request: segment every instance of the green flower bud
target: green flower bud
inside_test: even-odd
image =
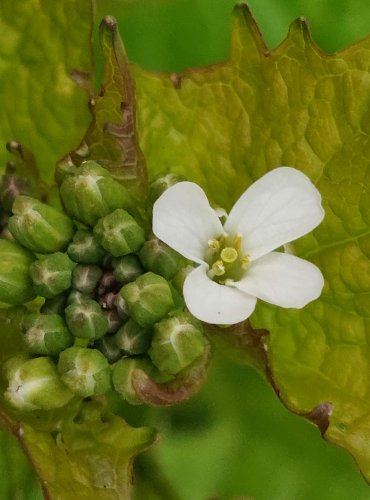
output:
[[[26,359],[22,357],[11,358],[5,365],[4,368],[5,375],[8,381],[8,386],[4,395],[5,399],[13,406],[21,410],[29,411],[32,410],[48,410],[62,407],[69,402],[73,395],[66,386],[62,383],[56,367],[52,360],[47,357],[40,357],[32,359]]]
[[[64,310],[66,306],[67,300],[67,295],[65,294],[61,294],[49,299],[45,299],[45,301],[41,308],[40,307],[40,312],[43,314],[57,314],[62,315],[64,314]]]
[[[137,396],[132,384],[132,374],[135,369],[140,369],[150,374],[153,369],[152,365],[148,358],[121,358],[114,366],[112,377],[112,380],[115,391],[124,399],[128,401],[132,405],[144,404]]]
[[[65,309],[65,315],[67,326],[75,337],[87,339],[96,339],[100,338],[107,333],[108,327],[108,322],[101,308],[97,302],[91,299],[87,299],[80,302],[74,302]]]
[[[90,298],[89,296],[84,294],[77,290],[71,290],[67,298],[67,302],[66,302],[68,306],[72,304],[76,303],[80,304],[85,302],[91,300],[91,296]]]
[[[105,253],[104,249],[99,245],[95,237],[91,231],[85,230],[77,230],[73,237],[73,241],[68,246],[67,252],[71,259],[78,263],[87,264],[94,264],[99,262],[104,257]]]
[[[182,257],[174,250],[158,239],[154,237],[152,239],[145,242],[139,253],[140,259],[143,265],[146,269],[162,276],[167,279],[171,279],[177,272],[184,261]]]
[[[94,233],[98,241],[105,250],[115,257],[123,256],[135,252],[141,247],[145,240],[144,230],[140,227],[132,216],[127,211],[120,209],[116,210],[98,221],[94,228]]]
[[[78,174],[78,169],[72,162],[71,158],[69,156],[64,159],[58,162],[55,169],[55,175],[54,175],[57,185],[60,186],[63,181],[68,177],[71,176]]]
[[[110,380],[110,368],[107,360],[101,352],[95,349],[76,347],[70,347],[62,352],[59,357],[58,370],[62,380],[69,389],[75,394],[82,397],[90,397],[88,396],[103,394],[109,390],[111,385]]]
[[[117,311],[114,309],[110,309],[112,310],[104,311],[104,313],[106,318],[108,322],[108,329],[107,333],[108,335],[116,333],[120,326],[121,326],[122,322],[119,316]]]
[[[72,280],[72,286],[79,291],[85,294],[91,294],[94,290],[103,273],[101,269],[98,266],[94,265],[78,264],[73,271]]]
[[[60,191],[61,197],[66,210],[72,217],[88,225],[93,226],[99,218],[107,215],[114,210],[118,208],[122,208],[129,209],[135,206],[131,196],[125,187],[113,179],[108,171],[93,161],[85,161],[78,170],[76,175],[69,175],[65,177],[61,186]]]
[[[129,319],[118,331],[115,336],[116,342],[119,348],[123,350],[126,354],[131,355],[138,355],[146,353],[150,346],[151,342],[152,334],[152,330],[147,327],[143,327],[137,324],[133,319]]]
[[[72,273],[73,269],[76,265],[65,253],[57,252],[49,255],[44,256],[32,263],[29,270],[31,278],[33,282],[36,293],[40,296],[50,298],[57,296],[66,290],[70,288],[72,280]]]
[[[140,276],[135,282],[124,285],[120,292],[127,303],[130,312],[134,320],[141,326],[149,326],[154,324],[168,314],[175,306],[173,299],[172,291],[169,283],[161,276],[149,272]]]
[[[96,342],[95,346],[105,357],[109,363],[114,363],[119,360],[122,356],[122,351],[117,345],[115,336],[106,336]]]
[[[126,321],[130,316],[130,314],[128,306],[126,301],[121,294],[122,293],[118,293],[115,298],[114,305],[120,319],[124,321]]]
[[[60,352],[73,344],[73,337],[69,331],[62,317],[56,314],[29,314],[25,320],[23,325],[23,329],[25,333],[24,339],[30,353],[34,355],[48,355],[53,356],[59,354]]]
[[[181,176],[180,174],[169,173],[160,177],[153,182],[150,186],[150,199],[153,204],[162,194],[165,190],[179,182],[186,181],[185,177]]]
[[[0,301],[12,305],[20,305],[35,298],[35,293],[33,287],[32,281],[29,275],[29,267],[34,260],[34,256],[28,251],[24,249],[14,242],[0,239]]]
[[[141,263],[135,254],[130,254],[123,257],[113,259],[113,266],[114,270],[113,272],[114,276],[120,283],[125,284],[133,281],[137,278],[143,273],[143,269]]]
[[[194,268],[193,266],[189,265],[188,266],[182,267],[176,274],[173,278],[171,282],[174,287],[178,292],[182,294],[185,280],[188,275]]]
[[[176,316],[162,320],[154,326],[154,334],[151,347],[148,352],[154,364],[160,371],[175,375],[192,363],[203,354],[205,347],[205,342],[201,324],[188,313],[181,313]]]
[[[36,199],[26,196],[18,196],[13,205],[13,211],[14,215],[9,219],[8,226],[15,239],[20,242],[23,246],[35,252],[42,253],[50,253],[59,251],[64,249],[72,237],[74,231],[72,222],[66,215]]]

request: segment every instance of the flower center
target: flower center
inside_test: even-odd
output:
[[[217,239],[212,239],[208,241],[208,248],[206,252],[205,259],[209,266],[208,277],[220,284],[224,284],[228,280],[237,281],[241,279],[249,265],[250,259],[248,255],[242,253],[242,235],[239,234],[232,236],[225,234]]]

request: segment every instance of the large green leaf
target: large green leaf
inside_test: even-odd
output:
[[[21,0],[1,0],[0,5],[0,29],[1,33],[0,58],[0,94],[1,98],[0,119],[0,166],[9,158],[4,144],[12,139],[18,141],[34,153],[42,175],[48,180],[52,179],[56,161],[68,151],[77,146],[89,122],[89,114],[86,104],[87,98],[85,90],[79,87],[71,77],[86,82],[92,69],[92,59],[89,47],[92,25],[92,7],[90,1],[63,0],[63,2],[54,2],[46,0],[25,1]]]
[[[141,142],[151,177],[166,171],[177,172],[199,183],[213,200],[227,209],[250,184],[266,172],[280,165],[291,165],[305,172],[315,183],[322,194],[326,212],[325,222],[312,234],[294,243],[293,252],[319,265],[326,279],[326,285],[321,298],[302,310],[284,310],[260,303],[251,319],[252,326],[270,332],[264,341],[267,347],[266,370],[284,403],[295,412],[304,414],[319,424],[326,438],[348,449],[355,457],[366,476],[370,478],[370,450],[367,444],[370,438],[370,350],[368,345],[370,328],[370,194],[369,190],[370,120],[370,38],[334,55],[323,54],[312,42],[305,21],[300,19],[293,23],[286,40],[274,51],[268,51],[247,8],[241,6],[235,9],[231,54],[229,61],[203,69],[190,70],[180,75],[154,74],[134,67],[138,98],[138,123]]]

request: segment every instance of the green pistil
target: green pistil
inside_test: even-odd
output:
[[[209,240],[208,247],[205,258],[210,268],[207,275],[214,281],[223,285],[228,280],[236,281],[241,279],[250,262],[249,255],[242,255],[242,236],[238,234],[234,236],[229,236],[225,234],[220,237],[221,238]]]
[[[238,252],[235,248],[231,247],[225,247],[221,252],[221,259],[226,263],[231,263],[235,262],[238,257]]]

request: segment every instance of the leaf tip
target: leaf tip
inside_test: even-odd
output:
[[[117,32],[118,24],[116,18],[110,15],[108,15],[104,17],[102,21],[102,26],[103,26],[111,31],[112,33],[116,33]]]
[[[310,412],[304,415],[304,416],[318,427],[323,438],[330,424],[329,419],[332,414],[333,410],[333,405],[328,402],[324,402],[317,406]]]

